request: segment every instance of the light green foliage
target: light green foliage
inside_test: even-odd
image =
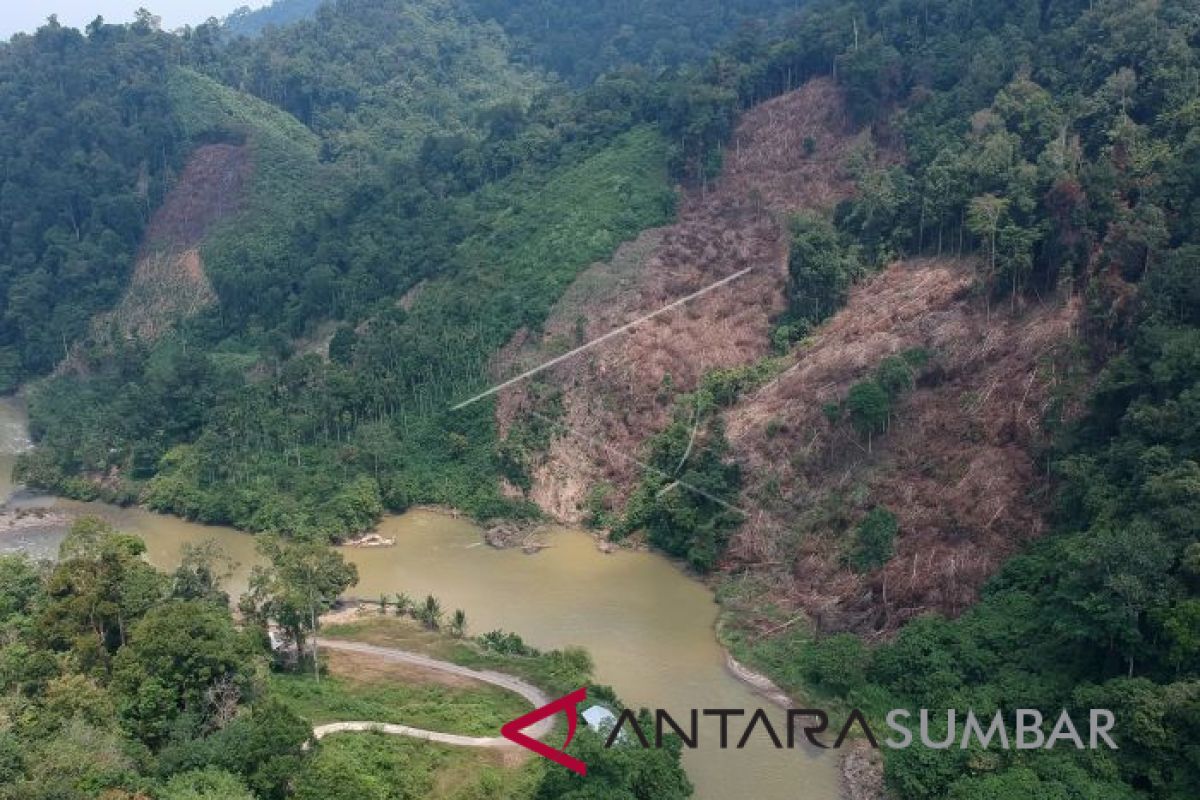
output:
[[[493,736],[502,724],[528,711],[528,704],[513,692],[483,684],[462,688],[426,683],[396,681],[386,676],[378,678],[329,675],[318,683],[309,675],[275,674],[270,681],[271,693],[289,706],[298,715],[314,724],[353,720],[402,724],[429,730],[472,736]]]
[[[202,598],[171,597],[173,582],[142,561],[143,544],[93,517],[77,520],[61,546],[59,562],[41,571],[16,559],[0,558],[0,575],[7,578],[0,593],[0,719],[7,721],[0,733],[0,797],[4,800],[78,800],[154,796],[182,800],[191,798],[285,800],[291,777],[305,758],[301,746],[311,733],[309,726],[261,695],[259,650],[234,624],[227,606]]]
[[[410,740],[376,734],[355,734],[332,737],[324,742],[309,766],[297,777],[294,797],[298,800],[488,800],[492,798],[523,800],[530,798],[544,769],[537,758],[518,768],[496,765],[475,749],[434,746]]]
[[[784,628],[756,651],[795,686],[811,683],[869,707],[1117,707],[1119,752],[989,754],[916,748],[888,754],[888,783],[905,800],[1026,797],[1193,799],[1200,777],[1196,756],[1198,457],[1200,154],[1196,1],[992,3],[946,0],[812,4],[791,24],[742,29],[711,61],[660,72],[774,3],[660,4],[472,2],[352,0],[324,10],[318,22],[224,49],[211,25],[175,37],[155,32],[147,14],[128,27],[94,26],[86,37],[53,24],[1,48],[0,389],[51,368],[121,291],[145,222],[191,143],[245,140],[258,159],[246,215],[220,231],[203,252],[222,302],[152,347],[123,340],[77,353],[81,369],[55,377],[30,396],[37,450],[21,459],[24,480],[83,498],[137,499],[202,520],[330,539],[371,525],[382,509],[441,501],[483,516],[530,512],[499,495],[496,479],[528,466],[497,443],[491,403],[449,415],[446,406],[486,386],[494,353],[522,326],[535,333],[563,289],[585,266],[674,212],[664,167],[703,191],[731,141],[739,110],[832,71],[855,122],[869,126],[905,163],[863,157],[851,171],[860,191],[835,212],[835,226],[800,222],[790,298],[804,321],[781,320],[781,348],[834,308],[859,260],[875,265],[901,255],[958,254],[975,259],[986,299],[1007,292],[1013,309],[1071,291],[1086,302],[1081,330],[1099,372],[1087,412],[1046,455],[1060,487],[1054,530],[1009,563],[959,619],[916,618],[885,644],[858,652],[852,641]],[[0,734],[0,797],[76,799],[107,789],[156,792],[171,775],[213,765],[238,775],[263,800],[388,792],[375,774],[420,797],[430,789],[423,762],[327,746],[303,753],[306,725],[264,701],[215,731],[181,728],[161,750],[130,755],[130,740],[102,720],[115,703],[109,674],[140,622],[169,596],[170,582],[144,565],[136,542],[82,530],[32,597],[28,570],[6,565],[0,664],[5,719],[23,721]],[[667,550],[711,567],[734,518],[647,476],[626,516]],[[522,669],[557,689],[576,688],[588,669],[584,653],[505,653],[450,639],[463,660]],[[860,428],[876,434],[916,378],[890,359],[853,394]],[[507,27],[521,53],[583,82],[612,64],[639,63],[572,97],[511,64],[502,34],[469,18],[470,9]],[[704,420],[700,439],[715,455],[690,456],[679,477],[723,499],[737,496],[737,473],[724,462],[719,430]],[[674,768],[620,763],[607,773],[597,752],[597,772],[615,795],[682,793]],[[672,477],[686,448],[691,427],[676,420],[649,449]],[[343,329],[332,363],[292,350],[330,319]],[[172,688],[148,681],[139,698],[151,712],[179,702]],[[546,797],[588,792],[562,772]],[[883,524],[866,537],[869,563],[882,560]],[[735,381],[720,380],[698,406],[710,412]],[[500,782],[471,788],[476,795],[523,796]]]
[[[175,775],[169,780],[159,796],[161,800],[254,800],[254,796],[238,776],[219,769],[210,768]]]

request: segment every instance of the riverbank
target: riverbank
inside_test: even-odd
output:
[[[42,529],[54,529],[68,526],[73,522],[74,516],[55,509],[42,507],[18,508],[0,507],[0,536],[10,533],[36,531]]]
[[[494,630],[519,631],[529,644],[545,651],[581,645],[593,656],[595,681],[611,686],[630,707],[661,707],[686,716],[686,709],[710,707],[755,708],[763,703],[752,689],[730,674],[713,632],[718,608],[710,588],[657,554],[622,547],[607,555],[598,550],[596,536],[584,531],[549,524],[545,539],[550,546],[532,558],[517,550],[497,550],[483,544],[481,529],[468,519],[415,509],[402,515],[385,516],[374,532],[396,543],[391,547],[342,549],[344,556],[358,567],[360,579],[353,592],[366,599],[403,592],[412,597],[437,596],[445,609],[465,609],[471,635]],[[722,750],[706,729],[698,750],[684,752],[684,766],[696,787],[695,800],[726,800],[731,797],[753,797],[757,800],[794,800],[797,786],[805,786],[809,800],[837,800],[839,772],[834,754],[806,750],[780,751],[756,741],[741,750]],[[20,494],[20,507],[42,506],[70,516],[94,514],[146,542],[146,559],[164,572],[176,569],[185,546],[212,541],[237,565],[224,587],[234,597],[246,590],[251,569],[258,561],[255,538],[227,527],[202,525],[132,507],[122,507]],[[0,546],[40,558],[52,558],[65,530],[39,530],[6,537]],[[378,737],[371,747],[398,756],[423,745],[395,737]],[[352,756],[370,735],[330,737],[329,745]],[[21,425],[2,426],[19,437],[25,434]]]

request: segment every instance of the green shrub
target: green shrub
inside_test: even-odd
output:
[[[849,559],[851,565],[856,571],[865,572],[881,567],[892,557],[894,550],[894,541],[898,528],[898,522],[894,514],[881,506],[872,510],[856,527],[854,548]]]

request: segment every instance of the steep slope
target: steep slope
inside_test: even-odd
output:
[[[712,189],[691,191],[684,199],[677,224],[647,232],[621,250],[612,262],[592,266],[562,297],[540,337],[531,340],[526,331],[502,355],[499,375],[515,374],[560,352],[565,342],[592,339],[741,270],[754,269],[736,283],[632,330],[629,334],[555,368],[546,380],[562,409],[558,421],[567,433],[553,440],[542,460],[533,465],[530,498],[559,519],[576,522],[582,517],[584,496],[592,487],[605,482],[626,491],[640,469],[634,460],[645,439],[665,426],[674,392],[691,390],[708,370],[749,363],[769,353],[772,318],[784,310],[788,251],[786,215],[801,209],[828,209],[854,192],[847,166],[850,154],[871,152],[869,138],[849,128],[839,92],[830,80],[820,79],[749,111],[743,118],[726,153],[723,175]],[[497,411],[503,432],[516,420],[547,412],[525,386],[503,392]]]
[[[19,35],[0,45],[0,391],[11,392],[23,382],[48,372],[63,359],[66,349],[88,333],[92,317],[115,306],[127,282],[150,212],[161,202],[169,175],[183,163],[164,83],[171,61],[172,37],[143,26],[91,26],[88,35],[52,22],[31,35]]]
[[[97,318],[94,324],[94,338],[101,339],[110,333],[152,341],[178,320],[194,315],[216,301],[216,294],[205,270],[199,247],[214,226],[237,212],[252,169],[248,150],[245,145],[211,144],[199,147],[191,154],[183,171],[150,221],[128,287],[117,308]]]
[[[762,595],[751,606],[804,611],[820,630],[892,631],[914,616],[934,610],[956,616],[974,601],[980,587],[1012,553],[1043,530],[1042,507],[1035,495],[1048,484],[1037,454],[1048,443],[1043,420],[1079,389],[1069,370],[1079,315],[1079,302],[988,303],[977,293],[979,266],[974,260],[932,259],[897,263],[854,289],[847,306],[788,357],[770,366],[780,375],[723,412],[733,460],[741,467],[743,490],[738,506],[749,514],[733,539],[725,564],[760,579]],[[646,232],[610,262],[593,266],[564,294],[541,334],[521,333],[502,354],[496,375],[506,378],[641,317],[724,277],[752,267],[744,277],[502,393],[497,412],[503,434],[524,442],[531,423],[550,430],[544,451],[532,453],[527,497],[561,520],[578,523],[589,513],[588,496],[598,485],[610,489],[609,502],[619,509],[643,471],[647,440],[668,426],[677,394],[693,391],[708,372],[756,363],[770,353],[772,323],[787,307],[788,214],[803,210],[825,212],[856,192],[848,163],[872,152],[869,136],[852,134],[833,83],[820,79],[745,113],[729,148],[722,177],[712,189],[687,195],[677,224]],[[908,379],[916,383],[887,411],[886,430],[863,436],[844,409],[851,387],[870,379],[886,358],[919,353]],[[858,526],[875,508],[894,516],[899,526],[886,567],[850,567]]]
[[[382,154],[415,156],[429,136],[479,138],[526,113],[532,98],[546,86],[537,73],[513,62],[507,37],[497,24],[481,23],[464,4],[455,0],[342,0],[320,6],[313,17],[268,30],[258,38],[233,40],[209,71],[221,81],[288,111],[322,138],[327,157],[386,164]]]
[[[734,537],[729,556],[771,586],[759,605],[804,611],[818,630],[890,631],[916,615],[933,611],[956,615],[974,601],[981,585],[1014,552],[1044,529],[1038,497],[1049,485],[1044,465],[1035,460],[1047,441],[1043,423],[1055,402],[1072,396],[1073,377],[1067,368],[1075,343],[1081,304],[1075,299],[1015,309],[988,309],[973,290],[975,275],[972,262],[932,259],[899,262],[853,290],[849,304],[796,352],[793,365],[727,413],[729,440],[747,478],[743,504],[756,512]],[[843,402],[854,385],[870,378],[886,358],[919,351],[922,363],[912,373],[914,384],[893,407],[885,433],[868,438],[842,417],[832,421],[829,409]],[[892,556],[883,568],[857,571],[850,566],[855,527],[875,508],[885,509],[899,521]]]
[[[147,224],[130,280],[117,307],[94,318],[89,346],[107,347],[115,336],[152,343],[177,323],[215,305],[220,294],[227,303],[236,292],[228,284],[238,275],[247,248],[259,243],[267,249],[277,249],[292,225],[314,212],[304,199],[318,172],[316,140],[312,134],[284,112],[186,69],[176,68],[169,73],[168,88],[175,120],[191,149],[183,170],[171,181],[169,190]],[[80,369],[82,361],[78,347],[63,367]]]

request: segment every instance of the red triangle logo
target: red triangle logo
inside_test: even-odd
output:
[[[561,765],[580,775],[586,775],[587,768],[584,762],[522,733],[524,729],[556,714],[560,711],[565,711],[568,719],[568,734],[562,748],[568,747],[577,732],[578,704],[586,699],[586,686],[507,723],[500,729],[503,737],[541,756]]]

